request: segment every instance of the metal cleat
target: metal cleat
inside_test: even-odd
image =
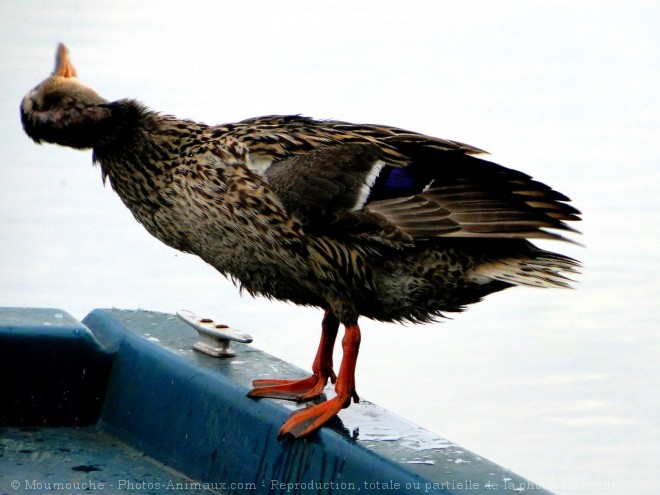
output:
[[[200,317],[188,310],[181,310],[176,313],[179,318],[189,325],[196,329],[199,335],[199,340],[193,344],[193,348],[198,351],[213,357],[230,357],[235,356],[235,351],[230,347],[231,341],[246,343],[250,343],[254,340],[251,335],[231,328],[226,325],[215,323],[212,319]]]

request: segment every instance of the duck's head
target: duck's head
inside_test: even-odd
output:
[[[21,102],[21,118],[25,132],[36,142],[49,142],[80,149],[91,148],[106,134],[110,119],[111,107],[106,100],[78,80],[76,71],[70,60],[68,50],[64,44],[58,44],[55,69],[51,75],[27,94]]]

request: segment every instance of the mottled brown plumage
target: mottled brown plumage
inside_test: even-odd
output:
[[[474,156],[483,152],[471,146],[390,127],[315,120],[299,116],[268,116],[220,126],[210,126],[153,112],[134,100],[107,101],[78,80],[64,45],[60,45],[55,72],[22,100],[21,115],[26,133],[37,142],[50,142],[81,149],[92,149],[104,176],[139,222],[154,236],[178,250],[195,253],[251,293],[324,309],[323,336],[313,368],[313,376],[303,381],[256,380],[252,396],[284,397],[302,400],[320,395],[328,379],[336,382],[337,397],[293,416],[280,432],[304,436],[355,400],[354,371],[359,345],[359,315],[384,321],[426,322],[480,300],[485,295],[515,285],[567,287],[566,273],[575,272],[575,260],[535,248],[526,238],[563,238],[556,232],[571,230],[565,222],[579,219],[577,210],[567,204],[568,198],[526,175]],[[344,358],[337,378],[332,369],[332,349],[340,322],[345,326]]]

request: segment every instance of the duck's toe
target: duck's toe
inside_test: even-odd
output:
[[[314,374],[307,378],[299,380],[288,380],[266,379],[254,380],[253,383],[254,388],[247,395],[254,398],[262,397],[301,401],[309,400],[321,396],[329,378],[334,382],[334,372],[330,377],[323,374]]]
[[[347,407],[351,399],[351,395],[343,396],[342,394],[322,403],[313,405],[293,413],[279,431],[278,439],[281,439],[287,435],[291,435],[296,438],[300,438],[309,434],[337,415],[342,408]]]

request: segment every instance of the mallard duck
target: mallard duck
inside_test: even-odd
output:
[[[125,205],[150,234],[175,249],[196,254],[249,293],[324,310],[321,337],[310,378],[299,380],[255,380],[248,396],[306,400],[319,397],[330,379],[337,396],[294,413],[281,428],[280,435],[306,436],[356,401],[355,369],[360,345],[359,316],[386,322],[431,322],[447,312],[458,312],[487,295],[513,286],[566,287],[579,262],[565,256],[543,250],[528,242],[529,238],[565,239],[560,233],[574,230],[565,222],[579,220],[579,211],[570,205],[567,197],[527,175],[483,159],[483,150],[465,144],[382,125],[363,125],[331,120],[316,120],[298,115],[258,117],[231,124],[212,126],[157,113],[132,98],[110,102],[79,81],[65,45],[58,46],[55,71],[25,96],[21,104],[21,119],[26,133],[37,143],[46,142],[93,151],[93,159]],[[344,327],[342,360],[337,375],[333,367],[333,349],[340,324]]]

